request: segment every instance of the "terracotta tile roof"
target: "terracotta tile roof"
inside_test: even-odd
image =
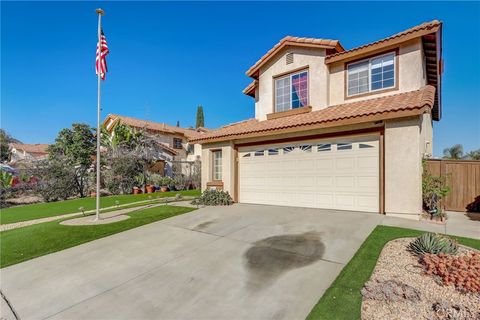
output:
[[[375,120],[388,119],[410,115],[419,114],[423,112],[424,108],[432,109],[434,102],[435,88],[428,85],[419,90],[355,102],[347,103],[329,107],[321,110],[269,120],[259,121],[255,119],[251,119],[219,128],[208,133],[193,141],[201,143],[235,139],[248,137],[261,136],[268,132],[296,128],[300,131],[338,125],[345,125],[344,120],[353,119],[355,123],[359,123],[367,121],[372,121],[372,116],[376,116]]]
[[[165,144],[161,144],[161,148],[162,148],[169,153],[173,155],[177,155],[178,153],[175,149],[171,148],[167,145]]]
[[[49,144],[29,144],[13,143],[8,144],[11,148],[15,148],[17,150],[24,151],[28,153],[44,154],[48,154],[47,147],[48,149]]]
[[[386,38],[367,44],[351,49],[329,55],[325,58],[325,63],[330,63],[342,60],[350,57],[369,52],[385,47],[396,44],[401,42],[438,31],[442,24],[443,23],[437,20],[432,20],[434,21],[426,22]]]
[[[167,133],[184,135],[187,139],[200,138],[204,133],[210,131],[203,127],[198,129],[188,128],[183,128],[169,125],[164,123],[160,123],[119,115],[113,114],[109,114],[104,122],[105,123],[109,118],[118,119],[123,123],[128,125],[132,127],[145,129],[154,131]]]
[[[337,51],[343,51],[344,49],[338,40],[334,40],[314,38],[307,38],[299,37],[287,36],[282,39],[264,55],[251,67],[247,70],[246,74],[251,77],[258,71],[260,67],[283,48],[286,46],[297,46],[319,48],[335,49]]]
[[[246,95],[248,95],[252,97],[255,97],[255,89],[258,84],[258,80],[253,80],[242,92]]]

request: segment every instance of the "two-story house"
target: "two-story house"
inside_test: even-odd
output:
[[[243,203],[265,204],[376,212],[415,218],[422,212],[422,158],[432,156],[432,122],[441,118],[442,22],[432,21],[417,26],[381,40],[347,50],[337,40],[285,37],[254,64],[246,73],[253,81],[243,92],[255,99],[255,118],[222,127],[193,140],[202,144],[202,188],[217,188],[230,192],[236,201]]]
[[[209,130],[205,128],[183,128],[169,125],[164,123],[160,123],[114,114],[109,114],[105,119],[103,124],[108,132],[112,133],[114,128],[117,124],[122,123],[138,130],[144,130],[149,133],[154,135],[159,142],[161,147],[158,151],[158,158],[154,168],[158,172],[162,174],[170,175],[173,161],[181,162],[182,166],[182,170],[185,174],[189,169],[189,165],[198,160],[201,160],[202,149],[200,144],[196,144],[188,142],[192,139],[200,137]]]

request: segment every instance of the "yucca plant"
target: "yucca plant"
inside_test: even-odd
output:
[[[410,243],[409,248],[410,251],[418,255],[422,255],[427,253],[434,254],[438,254],[442,253],[447,254],[456,254],[458,251],[458,243],[453,239],[449,237],[442,235],[430,233],[425,233],[420,236]]]

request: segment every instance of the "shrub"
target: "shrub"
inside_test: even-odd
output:
[[[229,193],[228,192],[213,190],[205,190],[200,197],[192,202],[194,204],[199,204],[212,206],[225,205],[229,205],[233,204],[233,200]]]
[[[480,195],[476,197],[475,200],[466,206],[467,211],[472,212],[480,212]]]
[[[474,253],[457,257],[449,255],[443,253],[438,255],[432,254],[428,254],[424,255],[422,262],[426,269],[426,274],[439,276],[444,284],[448,286],[452,284],[459,290],[477,293],[480,293],[480,253],[474,252]]]
[[[430,212],[434,212],[438,216],[442,216],[441,213],[440,203],[443,198],[450,192],[450,188],[447,184],[446,177],[434,176],[425,168],[425,161],[424,164],[424,170],[422,178],[422,196],[424,208]]]
[[[438,254],[442,253],[447,254],[456,254],[458,250],[458,243],[453,239],[449,237],[441,235],[430,233],[424,233],[409,244],[409,250],[419,255],[428,254]]]
[[[50,160],[44,163],[40,172],[41,181],[37,186],[37,191],[46,202],[61,200],[65,200],[76,195],[78,190],[77,179],[75,168],[60,159],[61,160]]]

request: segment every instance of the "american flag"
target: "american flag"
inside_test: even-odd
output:
[[[109,51],[107,44],[105,35],[104,34],[102,29],[101,32],[101,39],[100,43],[97,44],[96,57],[96,75],[100,74],[102,80],[105,80],[105,76],[108,69],[107,70],[106,56],[108,55]]]

